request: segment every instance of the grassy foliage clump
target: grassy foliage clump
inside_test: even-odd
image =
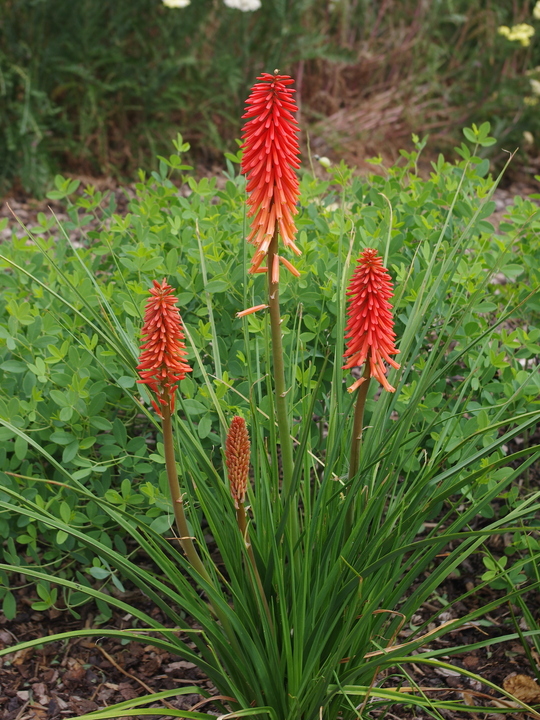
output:
[[[380,670],[410,661],[440,665],[437,655],[461,652],[461,648],[419,652],[427,640],[480,617],[502,599],[430,631],[413,626],[405,644],[396,644],[396,636],[420,606],[473,552],[484,555],[486,571],[476,582],[503,588],[518,605],[526,587],[538,587],[538,543],[523,527],[540,509],[538,491],[527,485],[527,471],[540,455],[528,436],[540,418],[538,263],[540,214],[533,200],[516,198],[501,222],[492,222],[494,181],[478,151],[493,143],[487,124],[467,128],[454,165],[440,156],[427,180],[416,173],[423,141],[399,163],[363,180],[342,163],[319,176],[302,172],[298,234],[300,278],[281,283],[286,409],[294,445],[292,476],[286,493],[281,480],[274,402],[270,323],[264,312],[236,318],[237,311],[266,301],[263,279],[247,275],[245,180],[237,171],[239,156],[229,155],[223,181],[193,179],[181,156],[190,149],[178,136],[173,154],[160,159],[157,172],[140,176],[126,216],[117,215],[113,198],[58,176],[51,196],[67,202],[70,221],[62,226],[42,216],[37,227],[17,233],[0,257],[3,290],[0,300],[0,526],[3,612],[14,614],[8,573],[16,571],[38,582],[38,610],[61,606],[78,615],[77,607],[93,599],[101,610],[95,624],[106,623],[114,606],[132,613],[134,626],[153,630],[151,636],[98,628],[82,630],[77,634],[110,634],[161,647],[199,665],[225,698],[222,710],[284,718],[361,716]],[[353,410],[343,366],[346,285],[356,256],[367,246],[379,250],[396,284],[393,308],[401,368],[390,371],[394,394],[369,386],[358,472],[347,472]],[[142,314],[152,280],[165,276],[176,290],[182,312],[193,373],[181,381],[174,432],[185,514],[205,572],[200,572],[169,542],[175,514],[168,494],[164,440],[145,386],[135,384]],[[235,414],[247,418],[252,444],[247,530],[240,533],[222,462],[228,424]],[[126,578],[137,585],[194,644],[118,598]],[[137,715],[136,706],[191,690],[177,689],[108,709],[94,718]],[[492,557],[483,543],[493,534],[513,532],[514,543],[501,559]],[[401,694],[377,686],[377,703],[394,703]],[[154,562],[155,573],[137,560],[140,548]],[[406,702],[429,707],[427,698],[410,694]],[[180,191],[170,178],[179,173]]]

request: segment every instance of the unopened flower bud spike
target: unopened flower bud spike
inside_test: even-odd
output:
[[[273,621],[258,570],[255,558],[249,537],[247,519],[245,508],[245,497],[249,480],[250,441],[245,421],[241,416],[235,416],[232,420],[225,444],[225,458],[230,490],[235,505],[237,522],[250,562],[258,591],[270,626],[273,631]]]

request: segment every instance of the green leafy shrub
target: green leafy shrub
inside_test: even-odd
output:
[[[203,364],[181,384],[183,410],[206,451],[219,463],[220,435],[215,398],[226,415],[247,410],[251,397],[267,417],[271,410],[261,382],[253,386],[246,351],[264,368],[263,320],[251,314],[245,326],[234,314],[244,307],[264,301],[262,281],[241,290],[247,267],[244,245],[244,178],[235,172],[237,157],[230,154],[224,182],[183,178],[187,195],[170,182],[169,173],[189,170],[180,157],[189,147],[178,137],[175,154],[161,160],[159,172],[141,176],[126,216],[116,215],[114,201],[88,186],[80,195],[78,183],[58,177],[50,198],[68,200],[70,221],[61,228],[44,216],[28,236],[23,232],[4,248],[1,308],[0,414],[29,439],[5,427],[0,430],[0,461],[5,487],[24,492],[24,496],[120,551],[126,547],[110,518],[67,486],[58,471],[53,474],[39,452],[40,446],[94,493],[121,509],[141,515],[157,532],[168,532],[172,518],[163,465],[163,448],[152,422],[141,408],[134,370],[144,301],[152,277],[166,275],[176,289],[192,343]],[[403,442],[402,468],[411,475],[421,470],[423,454],[435,451],[453,465],[472,447],[479,449],[496,439],[504,424],[537,404],[540,385],[534,359],[539,352],[538,298],[531,292],[538,284],[538,212],[535,203],[517,198],[497,233],[489,220],[495,204],[488,197],[494,186],[486,163],[462,145],[462,160],[452,166],[440,156],[428,181],[415,174],[418,152],[404,153],[406,164],[385,169],[385,175],[361,180],[343,165],[330,169],[325,180],[303,175],[298,243],[304,252],[298,264],[302,277],[282,291],[285,350],[294,367],[290,380],[296,395],[313,386],[324,363],[325,346],[339,338],[337,282],[358,246],[385,246],[396,277],[396,326],[399,337],[408,331],[411,310],[420,291],[428,293],[429,334],[418,339],[419,365],[391,404],[391,412],[409,417],[410,441]],[[48,530],[43,524],[3,513],[0,519],[5,559],[17,563],[17,547],[35,560],[64,567],[65,557],[87,569],[96,558],[72,537]],[[443,232],[442,251],[451,255],[443,286],[430,295],[433,246]],[[442,347],[447,364],[426,391],[416,377]],[[480,497],[510,470],[504,468],[460,489],[468,498]],[[333,409],[328,405],[335,368],[327,366],[315,412],[321,418]],[[503,456],[501,450],[480,461],[479,467]],[[72,245],[67,238],[76,231],[83,241]],[[490,504],[478,509],[487,517],[494,516]],[[293,414],[303,413],[303,401],[296,400]],[[86,230],[96,217],[99,230]],[[367,410],[374,411],[377,403],[370,397]]]

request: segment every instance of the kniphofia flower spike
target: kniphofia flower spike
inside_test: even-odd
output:
[[[248,480],[250,449],[250,445],[249,436],[245,421],[241,416],[235,416],[232,421],[230,427],[226,440],[225,449],[225,457],[231,493],[237,508],[244,503]]]
[[[147,302],[142,335],[141,353],[137,369],[141,378],[138,383],[147,384],[156,396],[157,402],[153,400],[152,404],[158,415],[162,415],[162,406],[168,406],[171,413],[174,412],[175,391],[179,382],[192,370],[184,359],[187,354],[184,342],[185,336],[183,330],[181,317],[177,307],[177,299],[172,293],[172,288],[164,278],[161,284],[155,280],[149,291],[151,295]]]
[[[249,273],[271,272],[273,282],[277,282],[279,262],[295,275],[299,276],[298,270],[285,258],[276,259],[272,268],[261,267],[275,232],[278,231],[285,245],[298,255],[302,254],[295,243],[296,227],[293,217],[298,211],[296,205],[299,195],[299,185],[295,170],[299,165],[298,127],[294,114],[298,110],[293,98],[294,91],[290,86],[295,82],[289,75],[279,75],[277,70],[274,74],[264,73],[259,77],[246,102],[246,111],[243,116],[247,121],[243,129],[243,147],[242,172],[247,175],[248,217],[253,218],[248,241],[257,247]]]
[[[394,344],[395,340],[392,311],[389,298],[393,296],[391,279],[376,250],[368,248],[361,255],[347,291],[349,297],[348,320],[346,328],[347,349],[343,356],[350,358],[342,369],[347,369],[369,363],[369,375],[375,377],[387,391],[394,393],[395,389],[388,383],[384,361],[396,369],[401,366],[389,356],[399,353]],[[362,377],[347,389],[352,392],[367,378]]]

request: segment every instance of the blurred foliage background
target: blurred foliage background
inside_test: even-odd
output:
[[[222,0],[193,0],[187,8],[168,8],[159,0],[2,0],[0,14],[0,190],[14,185],[34,194],[42,194],[57,171],[132,179],[138,166],[150,166],[179,130],[192,145],[192,159],[209,166],[233,145],[240,130],[240,115],[248,89],[259,72],[277,68],[296,76],[302,123],[324,152],[335,151],[354,163],[373,148],[403,145],[413,132],[435,134],[435,148],[455,141],[464,123],[489,119],[499,143],[491,152],[496,154],[525,143],[530,157],[535,157],[535,135],[540,132],[534,81],[540,60],[540,25],[535,0],[262,0],[262,8],[252,13],[226,7]],[[498,33],[498,27],[527,23],[536,31],[528,43]]]

